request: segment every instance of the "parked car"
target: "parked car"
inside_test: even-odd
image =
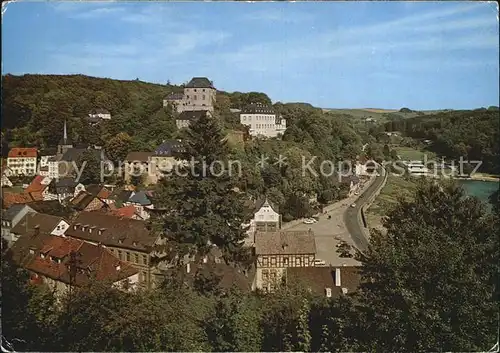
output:
[[[316,258],[314,261],[314,265],[317,266],[326,266],[326,262],[323,260]]]
[[[356,207],[356,204],[354,203],[349,206],[353,208]]]

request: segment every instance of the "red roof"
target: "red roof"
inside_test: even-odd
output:
[[[42,182],[46,177],[45,176],[37,175],[32,181],[29,186],[25,189],[25,192],[30,193],[39,192],[43,192],[44,189],[48,187],[48,185],[43,185]]]
[[[10,150],[8,154],[8,158],[20,158],[33,157],[37,157],[37,149],[35,148],[14,148]]]
[[[111,214],[115,216],[131,218],[135,215],[136,211],[135,207],[132,205],[123,207],[110,211],[110,215]]]
[[[139,272],[132,265],[121,261],[114,256],[110,251],[103,247],[93,245],[77,239],[66,237],[52,236],[41,232],[38,236],[25,235],[21,236],[12,247],[15,261],[24,268],[32,272],[66,283],[70,283],[69,264],[70,256],[72,251],[78,254],[76,267],[77,269],[74,284],[80,286],[86,283],[92,278],[99,280],[108,280],[115,282],[129,277]],[[41,281],[32,278],[32,283],[36,283]],[[34,253],[30,252],[34,249]]]
[[[6,209],[10,207],[11,205],[16,204],[23,204],[34,201],[33,200],[33,198],[27,193],[19,193],[7,192],[3,192],[2,199],[3,197],[3,203],[2,207]]]

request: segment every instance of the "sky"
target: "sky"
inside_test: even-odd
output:
[[[322,108],[374,108],[397,109],[404,107],[421,110],[444,109],[466,109],[499,104],[499,32],[498,9],[496,2],[311,2],[121,2],[104,2],[18,1],[9,3],[2,11],[2,74],[79,74],[128,80],[138,78],[142,81],[181,84],[196,76],[207,76],[219,90],[247,92],[252,91],[266,92],[274,102],[307,102]]]

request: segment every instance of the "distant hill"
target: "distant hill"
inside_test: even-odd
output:
[[[119,132],[125,132],[134,138],[135,143],[134,147],[138,150],[149,150],[165,139],[173,137],[177,131],[173,115],[163,108],[163,97],[172,92],[182,92],[184,86],[178,85],[149,83],[138,80],[119,80],[81,75],[29,75],[16,76],[11,74],[2,76],[2,131],[5,137],[2,142],[7,142],[12,146],[26,146],[49,147],[56,146],[62,137],[64,121],[67,121],[70,138],[77,142],[102,145]],[[239,108],[251,102],[271,103],[266,93],[256,92],[245,93],[237,92],[231,93],[218,91],[216,107],[224,121],[232,119],[228,128],[233,128],[239,124],[239,119],[229,114],[229,107]],[[111,120],[102,122],[96,127],[90,127],[84,118],[95,108],[108,110],[111,114]],[[6,154],[7,146],[2,145],[2,153]]]

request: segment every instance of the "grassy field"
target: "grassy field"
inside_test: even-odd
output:
[[[370,228],[376,228],[381,226],[381,219],[397,204],[400,197],[407,198],[411,198],[416,188],[417,184],[412,180],[407,180],[401,177],[390,175],[389,176],[386,184],[371,206],[368,210],[366,215],[368,224]]]
[[[397,151],[398,154],[402,160],[423,160],[425,154],[426,156],[427,154],[427,160],[432,160],[435,156],[435,154],[427,151],[423,151],[419,150],[409,147],[408,147],[397,146],[392,148]]]

